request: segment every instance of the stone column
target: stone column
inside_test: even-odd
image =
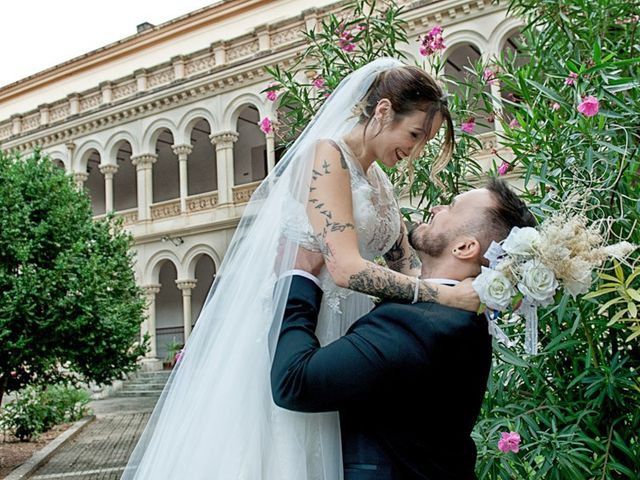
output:
[[[106,164],[99,167],[100,171],[104,176],[105,180],[105,212],[108,213],[114,210],[113,203],[113,177],[118,169],[117,165],[110,164]]]
[[[137,189],[138,211],[138,221],[150,220],[150,206],[153,201],[152,188],[152,166],[157,160],[157,155],[148,153],[138,155],[131,157],[132,163],[136,167],[137,175]]]
[[[233,145],[238,139],[238,133],[233,131],[226,131],[213,134],[210,137],[216,148],[218,185],[218,203],[221,205],[233,202],[233,193],[232,188],[234,184],[234,164]]]
[[[183,144],[181,145],[173,145],[172,149],[174,153],[178,158],[179,162],[180,197],[180,209],[183,214],[187,212],[186,198],[188,194],[187,160],[193,148],[190,144]]]
[[[275,166],[275,136],[273,131],[271,131],[265,135],[266,137],[267,162],[267,174],[271,172]]]
[[[73,174],[74,180],[78,189],[82,190],[84,186],[84,182],[88,179],[89,175],[87,172],[74,172]]]
[[[68,162],[66,171],[69,173],[73,171],[74,167],[74,155],[76,148],[76,144],[72,141],[67,141],[65,144],[66,147],[68,152]]]
[[[178,289],[182,290],[183,306],[183,315],[184,337],[185,345],[191,333],[192,321],[192,311],[191,298],[193,287],[194,289],[198,281],[194,279],[175,280]]]
[[[502,124],[499,120],[499,118],[502,114],[501,90],[498,82],[496,81],[490,85],[492,100],[494,116],[494,122],[496,149],[499,149],[501,146],[501,140],[500,142],[501,135],[504,131]]]
[[[149,284],[142,286],[142,288],[147,298],[146,321],[141,324],[141,335],[148,334],[150,338],[149,349],[146,354],[146,357],[150,359],[156,359],[157,357],[156,322],[155,299],[156,294],[160,292],[161,284]]]

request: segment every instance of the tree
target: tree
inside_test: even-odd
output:
[[[86,193],[77,191],[71,178],[37,150],[27,158],[0,152],[0,401],[5,392],[13,391],[30,384],[44,384],[62,381],[92,381],[104,383],[135,369],[137,358],[145,353],[147,343],[139,340],[145,305],[144,296],[135,282],[132,267],[132,237],[121,229],[121,222],[109,216],[103,220],[93,221],[89,198]]]

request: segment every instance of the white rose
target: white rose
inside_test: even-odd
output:
[[[502,245],[503,250],[509,254],[514,255],[519,255],[529,257],[533,255],[534,251],[534,247],[538,245],[540,240],[540,234],[535,228],[529,227],[520,228],[518,227],[513,227],[508,237],[504,241]]]
[[[472,285],[479,296],[481,302],[489,308],[500,311],[506,309],[510,304],[512,298],[516,293],[511,283],[505,275],[498,271],[490,269],[482,266],[482,271],[480,275],[473,280]]]
[[[554,294],[558,286],[558,283],[552,271],[540,262],[533,260],[529,260],[523,265],[521,279],[518,284],[518,288],[526,297],[540,305],[545,306],[551,303]]]

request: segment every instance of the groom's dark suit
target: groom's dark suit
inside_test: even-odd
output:
[[[310,279],[294,275],[271,372],[274,402],[283,408],[306,412],[339,411],[341,428],[345,480],[475,479],[474,468],[477,451],[470,434],[480,409],[491,364],[491,342],[485,319],[472,313],[431,303],[404,304],[385,302],[357,321],[345,336],[321,349],[315,333],[322,292]]]

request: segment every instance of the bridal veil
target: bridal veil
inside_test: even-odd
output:
[[[403,65],[397,59],[383,58],[370,63],[347,76],[334,91],[299,137],[256,191],[247,206],[179,363],[172,373],[122,476],[123,480],[202,479],[234,480],[335,480],[342,477],[337,413],[307,414],[285,411],[274,405],[271,397],[270,378],[271,356],[280,327],[290,282],[276,281],[281,273],[292,268],[295,256],[294,242],[280,242],[284,236],[305,244],[305,238],[296,238],[295,214],[296,206],[303,217],[308,195],[316,141],[325,138],[337,139],[352,129],[358,120],[352,113],[354,107],[365,95],[379,72]],[[326,432],[318,432],[317,422],[307,421],[317,415],[324,416],[321,423]]]

